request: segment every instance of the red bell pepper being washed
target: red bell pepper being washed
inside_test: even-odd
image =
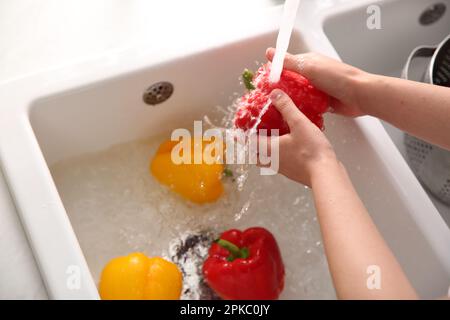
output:
[[[270,69],[270,62],[259,68],[254,76],[249,70],[245,70],[243,76],[243,81],[246,87],[249,91],[238,101],[237,109],[234,121],[235,126],[246,131],[252,128],[255,124],[262,110],[268,101],[270,93],[275,89],[280,89],[290,96],[296,106],[319,128],[323,129],[323,114],[329,109],[329,97],[324,93],[313,86],[308,80],[299,74],[289,70],[283,70],[280,81],[276,83],[271,83],[269,79]],[[275,107],[271,105],[262,117],[257,129],[267,129],[270,135],[270,129],[280,129],[279,136],[289,133],[289,127]]]
[[[221,298],[229,300],[272,300],[278,298],[284,286],[284,277],[285,273],[280,251],[275,239],[271,233],[264,228],[257,227],[248,229],[243,232],[234,229],[224,232],[219,239],[214,242],[209,251],[209,255],[203,266],[203,274],[208,284]]]

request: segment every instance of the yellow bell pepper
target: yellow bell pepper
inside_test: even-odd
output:
[[[224,169],[224,165],[220,162],[207,164],[202,157],[202,152],[196,150],[195,145],[202,144],[202,150],[212,143],[192,137],[191,144],[191,156],[192,162],[195,156],[195,152],[202,159],[201,163],[195,164],[174,164],[171,157],[172,149],[179,143],[168,140],[161,144],[150,165],[150,170],[154,177],[162,184],[168,186],[171,190],[185,198],[195,203],[200,204],[210,203],[215,201],[223,194],[224,188],[221,180]],[[224,148],[223,144],[220,140],[219,144]]]
[[[101,298],[107,300],[176,300],[180,298],[182,287],[182,277],[181,273],[176,265],[159,257],[150,258],[141,253],[133,253],[127,256],[112,259],[104,268],[100,279],[99,290]]]

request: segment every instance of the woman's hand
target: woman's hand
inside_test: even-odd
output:
[[[270,98],[273,104],[282,115],[289,126],[291,133],[278,138],[279,140],[279,172],[289,178],[310,187],[315,173],[321,170],[326,170],[326,166],[335,165],[339,163],[331,145],[321,130],[310,121],[294,104],[288,95],[280,90],[276,89],[271,94]]]
[[[364,105],[360,103],[358,86],[370,78],[370,74],[366,73],[359,69],[316,53],[307,53],[296,55],[287,54],[284,63],[284,67],[289,70],[299,73],[305,77],[316,87],[326,93],[331,97],[331,106],[336,113],[351,117],[355,117],[362,116],[366,114],[363,110]],[[267,58],[272,61],[275,51],[273,48],[269,48],[266,53]]]
[[[388,122],[398,128],[422,139],[446,149],[450,150],[450,88],[371,74],[351,66],[316,53],[308,53],[304,54],[294,55],[287,54],[284,63],[285,68],[301,74],[307,78],[314,86],[331,96],[331,106],[334,112],[345,116],[354,117],[368,115],[373,116]],[[274,49],[269,48],[266,53],[268,59],[272,60],[274,53]]]
[[[358,196],[344,167],[338,161],[330,143],[322,132],[297,108],[286,94],[279,90],[274,90],[271,95],[272,104],[276,107],[290,127],[290,134],[275,139],[279,139],[279,169],[280,173],[296,181],[312,187],[317,214],[323,236],[325,251],[338,298],[343,299],[416,299],[417,295],[396,259],[383,239]],[[365,114],[360,101],[365,105],[378,96],[385,98],[381,89],[374,94],[372,84],[380,81],[377,76],[369,75],[357,69],[316,54],[297,55],[287,55],[284,67],[300,73],[309,79],[315,86],[333,97],[332,106],[336,112],[348,116],[360,116]],[[367,267],[377,265],[383,272],[383,284],[380,290],[370,290],[367,285]],[[267,55],[270,60],[273,55],[273,50],[268,50]],[[376,83],[375,88],[384,87]]]
[[[343,299],[416,299],[417,295],[391,251],[382,238],[364,206],[353,187],[344,167],[339,163],[331,146],[323,133],[297,108],[286,94],[279,90],[274,90],[271,95],[272,104],[276,107],[288,124],[290,129],[290,134],[270,139],[279,139],[280,173],[296,181],[312,187],[317,214],[323,236],[324,245],[327,258],[338,298]],[[370,290],[367,285],[367,268],[372,265],[377,265],[383,272],[383,286],[378,290]]]

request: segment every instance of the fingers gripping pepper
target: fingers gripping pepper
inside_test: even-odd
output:
[[[313,86],[310,81],[299,74],[289,70],[283,70],[279,83],[271,83],[269,79],[271,64],[265,64],[253,75],[249,70],[245,70],[243,74],[243,83],[249,91],[239,100],[234,122],[236,127],[246,131],[252,128],[256,123],[264,107],[268,102],[270,93],[275,89],[280,89],[288,94],[291,98],[296,106],[319,128],[323,128],[323,114],[328,110],[329,104],[329,97],[324,93]],[[271,129],[279,129],[279,134],[282,135],[289,133],[289,127],[275,107],[271,104],[266,113],[262,116],[256,129],[267,129],[269,134]]]

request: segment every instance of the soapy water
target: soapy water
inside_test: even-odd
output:
[[[281,176],[260,176],[257,168],[248,168],[245,188],[238,190],[235,177],[224,177],[225,194],[215,203],[203,205],[190,203],[160,184],[149,172],[149,163],[161,142],[167,139],[168,134],[140,141],[136,141],[114,146],[104,151],[82,155],[56,163],[51,169],[54,180],[91,271],[96,282],[98,282],[102,269],[110,259],[137,251],[153,256],[163,256],[173,260],[173,247],[184,237],[190,234],[209,232],[216,235],[230,228],[243,229],[260,225],[270,230],[278,241],[286,269],[285,289],[280,297],[286,299],[327,299],[335,297],[323,250],[318,223],[316,219],[310,190]],[[190,291],[182,297],[195,299],[203,296],[196,291],[201,274],[201,259],[205,257],[208,249],[199,247],[196,264],[188,260],[179,267],[190,274],[185,275],[184,292]]]

